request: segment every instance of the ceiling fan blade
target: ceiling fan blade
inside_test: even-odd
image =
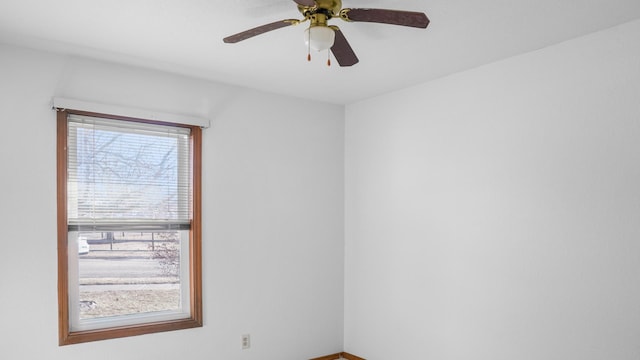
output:
[[[421,28],[426,28],[430,22],[425,13],[419,12],[403,11],[397,10],[377,9],[357,8],[349,9],[347,8],[342,10],[341,14],[342,18],[348,21],[361,22],[372,22],[397,25]]]
[[[313,0],[295,0],[293,1],[302,6],[312,7],[316,5],[315,1]]]
[[[341,31],[337,26],[330,26],[335,32],[335,39],[334,44],[331,48],[331,51],[341,67],[345,67],[354,65],[359,62],[359,60],[350,45]]]
[[[293,25],[297,25],[300,21],[296,19],[288,19],[267,24],[251,29],[226,37],[222,40],[226,43],[236,43],[264,33],[285,27]]]

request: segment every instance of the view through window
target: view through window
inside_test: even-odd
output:
[[[183,307],[189,308],[188,296],[189,284],[188,268],[181,269],[181,255],[188,251],[188,231],[168,231],[166,232],[69,232],[70,238],[78,239],[77,279],[78,291],[77,296],[72,296],[73,301],[78,303],[78,315],[71,329],[83,329],[100,328],[108,319],[117,324],[116,320],[128,315],[135,317],[146,314],[165,314],[182,313]]]

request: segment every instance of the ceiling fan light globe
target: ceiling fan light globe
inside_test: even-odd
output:
[[[335,40],[335,34],[334,30],[326,26],[311,26],[305,30],[304,35],[305,45],[317,51],[322,51],[330,49],[333,45]]]

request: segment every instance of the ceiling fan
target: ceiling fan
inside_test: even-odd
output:
[[[311,48],[318,51],[330,49],[340,66],[351,66],[359,62],[358,58],[338,26],[328,24],[328,21],[337,16],[347,22],[369,22],[389,24],[420,28],[426,28],[430,21],[424,13],[408,11],[364,8],[342,8],[342,0],[293,0],[297,5],[299,11],[305,18],[301,20],[295,19],[282,20],[267,24],[232,35],[222,39],[226,43],[236,43],[264,33],[285,27],[309,21],[311,25],[305,30],[304,39],[309,51],[307,60],[311,60]],[[331,64],[328,57],[327,64]]]

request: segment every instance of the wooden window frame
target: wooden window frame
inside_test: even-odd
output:
[[[202,264],[201,255],[202,249],[201,240],[202,236],[201,201],[202,186],[201,182],[202,164],[202,129],[198,126],[186,125],[82,111],[62,109],[58,109],[57,114],[57,187],[58,287],[59,346],[102,340],[184,329],[199,327],[203,327],[202,300]],[[189,257],[190,317],[176,320],[154,322],[84,331],[70,331],[69,306],[68,252],[67,198],[67,133],[68,129],[67,118],[71,114],[90,116],[110,119],[153,124],[159,124],[190,128],[191,132],[193,191],[192,208],[192,220],[189,233]]]

